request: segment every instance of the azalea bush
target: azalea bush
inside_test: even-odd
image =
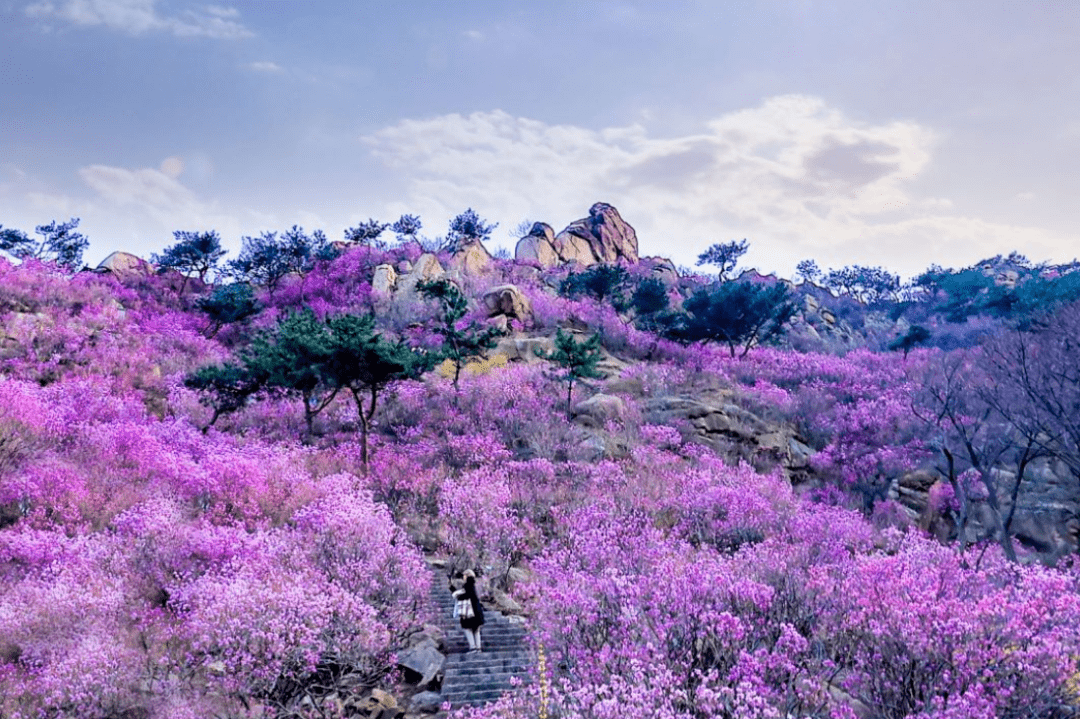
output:
[[[579,399],[601,391],[619,396],[619,416],[592,422],[565,413],[565,389],[550,364],[537,359],[493,361],[452,381],[434,371],[396,382],[381,394],[363,443],[357,404],[347,396],[329,402],[301,444],[307,406],[269,392],[247,398],[208,429],[212,412],[182,380],[199,367],[237,361],[257,333],[306,306],[314,321],[374,311],[372,326],[406,349],[433,339],[430,311],[370,295],[374,266],[416,259],[420,248],[409,243],[391,250],[368,245],[317,258],[273,290],[253,289],[262,311],[213,335],[194,295],[179,294],[166,277],[126,278],[63,271],[39,261],[0,264],[0,715],[14,719],[139,717],[288,717],[306,698],[393,683],[395,654],[431,617],[425,550],[477,571],[484,587],[508,590],[528,616],[528,640],[539,661],[528,687],[499,703],[467,712],[477,718],[580,717],[923,719],[1070,717],[1080,712],[1080,575],[1073,563],[1014,562],[997,543],[943,544],[923,533],[883,497],[902,474],[925,465],[943,442],[913,410],[943,364],[940,350],[832,355],[754,348],[740,359],[724,348],[666,343],[595,299],[559,299],[552,290],[564,274],[501,261],[461,285],[469,319],[484,319],[478,295],[496,282],[517,281],[533,302],[532,330],[547,334],[568,322],[598,332],[607,351],[635,361],[619,376],[580,382]],[[794,486],[784,466],[761,471],[686,440],[695,433],[647,415],[650,402],[680,395],[755,415],[809,447],[808,485]],[[991,489],[968,461],[955,482],[970,502],[983,501]],[[964,509],[952,483],[928,492],[928,511],[946,514]],[[977,420],[960,412],[959,428]]]

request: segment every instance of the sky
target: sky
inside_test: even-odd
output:
[[[799,260],[813,259],[824,269],[854,264],[880,266],[909,278],[933,264],[956,268],[1016,249],[1035,261],[1068,262],[1080,254],[1080,5],[1079,0],[670,0],[633,2],[538,0],[236,0],[0,0],[0,225],[32,232],[34,226],[78,216],[91,244],[86,259],[92,266],[116,249],[147,257],[174,242],[172,232],[216,230],[234,253],[244,237],[297,225],[340,239],[345,228],[372,217],[389,223],[404,213],[420,215],[427,236],[445,235],[449,219],[469,207],[499,225],[488,246],[513,248],[522,221],[545,221],[559,231],[600,200],[614,205],[638,233],[640,254],[666,256],[687,267],[711,244],[746,238],[751,245],[743,265],[791,277]]]

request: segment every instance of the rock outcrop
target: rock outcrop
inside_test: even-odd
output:
[[[565,262],[575,261],[587,266],[598,262],[613,263],[623,260],[635,264],[638,260],[638,244],[635,230],[623,220],[615,207],[599,201],[590,208],[588,217],[573,222],[557,235],[554,242],[555,250]]]
[[[419,257],[408,274],[399,275],[396,282],[396,292],[411,301],[415,301],[416,287],[421,280],[437,280],[446,276],[446,272],[435,255],[430,253],[425,253]]]
[[[600,202],[590,208],[588,217],[574,221],[556,236],[551,227],[545,223],[534,223],[529,233],[519,241],[515,250],[516,260],[534,262],[544,269],[571,263],[586,267],[599,263],[613,263],[621,261],[635,263],[639,260],[636,231],[622,219],[616,208],[609,204]]]
[[[397,273],[392,265],[387,264],[379,265],[375,268],[372,283],[372,290],[377,293],[383,295],[389,295],[394,289],[397,282]]]
[[[120,280],[151,277],[155,272],[154,266],[145,260],[127,252],[117,251],[109,255],[94,270],[103,273],[108,272]]]
[[[1047,561],[1053,562],[1080,549],[1080,497],[1075,489],[1075,481],[1067,467],[1043,457],[1029,465],[1018,491],[1015,513],[1009,531],[1021,544]],[[940,472],[929,466],[900,477],[890,486],[889,497],[898,502],[912,520],[922,525],[944,542],[956,540],[959,534],[954,515],[935,506],[931,499],[935,489],[945,489],[946,481]],[[965,531],[967,541],[974,542],[993,535],[999,523],[984,497],[973,498]],[[991,474],[996,486],[1002,516],[1007,516],[1011,508],[1011,495],[1016,482],[1015,471],[996,470]]]
[[[558,266],[561,261],[554,248],[555,237],[553,229],[549,224],[538,222],[533,224],[529,234],[521,238],[515,247],[515,259],[519,262],[534,262],[544,269],[548,269]]]
[[[531,304],[527,296],[523,294],[517,286],[509,284],[491,288],[484,295],[482,300],[488,312],[489,317],[503,315],[524,321],[532,319],[532,311]]]
[[[780,466],[794,479],[806,472],[813,450],[787,428],[771,425],[747,410],[729,402],[717,405],[690,396],[665,396],[646,400],[643,405],[644,418],[648,423],[682,426],[689,431],[689,439],[708,446],[719,454],[746,460],[759,469]]]
[[[490,254],[479,239],[474,239],[463,243],[457,248],[450,260],[449,264],[450,270],[469,276],[479,276],[489,269],[493,260]]]

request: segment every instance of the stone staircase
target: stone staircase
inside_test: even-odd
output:
[[[528,680],[529,668],[533,663],[532,654],[525,642],[525,630],[523,622],[518,617],[509,617],[485,606],[485,625],[481,628],[482,653],[467,654],[468,645],[458,621],[453,618],[454,600],[447,587],[445,576],[436,573],[432,581],[431,599],[437,611],[437,624],[444,630],[446,659],[441,691],[443,702],[449,701],[452,709],[485,704],[496,700],[506,693],[516,691],[511,679]]]

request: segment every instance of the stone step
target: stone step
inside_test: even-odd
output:
[[[482,653],[467,653],[468,645],[458,620],[452,617],[456,602],[446,587],[445,579],[435,573],[430,594],[430,606],[435,622],[445,633],[443,652],[446,656],[441,692],[442,700],[451,704],[454,709],[485,704],[496,700],[529,682],[529,668],[535,662],[527,640],[528,630],[524,621],[516,617],[511,618],[485,605],[485,624],[481,627]]]
[[[444,695],[477,687],[500,688],[512,689],[515,684],[514,680],[520,680],[521,685],[525,683],[526,677],[519,673],[506,673],[502,674],[485,676],[482,681],[477,681],[472,678],[460,677],[456,680],[448,683],[444,681],[441,691]]]
[[[475,677],[492,676],[498,674],[526,674],[528,671],[528,665],[523,662],[494,662],[496,663],[481,664],[470,666],[458,666],[453,673],[453,677]],[[445,673],[449,668],[448,666],[443,668]]]
[[[497,638],[504,641],[510,641],[518,643],[524,642],[527,635],[527,633],[521,629],[495,625],[485,624],[480,627],[481,636],[488,637]],[[448,637],[453,639],[460,638],[464,639],[464,629],[458,624],[451,625],[437,625],[444,631]]]
[[[496,701],[508,693],[512,693],[513,689],[506,690],[502,689],[490,690],[474,689],[464,692],[456,692],[451,695],[444,695],[444,701],[449,701],[452,709],[460,708],[466,706],[474,706]]]

